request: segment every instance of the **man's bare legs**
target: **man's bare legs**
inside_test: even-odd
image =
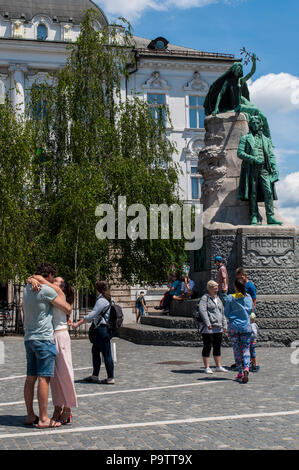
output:
[[[24,398],[26,406],[27,412],[26,424],[31,424],[35,422],[36,416],[33,409],[34,391],[35,384],[37,379],[37,376],[27,376],[24,386]]]
[[[39,407],[39,421],[38,425],[41,427],[47,427],[51,424],[51,420],[48,416],[47,410],[48,406],[48,399],[49,387],[50,377],[39,377],[38,388],[38,394],[37,392]],[[53,422],[55,423],[55,427],[59,427],[62,423]]]

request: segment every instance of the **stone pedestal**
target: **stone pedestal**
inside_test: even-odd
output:
[[[206,291],[206,283],[211,279],[215,280],[217,272],[214,260],[217,255],[222,256],[229,273],[229,293],[233,292],[233,284],[237,267],[244,267],[250,279],[255,283],[258,292],[257,315],[260,326],[260,341],[275,345],[282,344],[288,345],[299,337],[299,228],[284,221],[276,210],[275,217],[285,223],[281,226],[270,226],[266,225],[264,204],[260,203],[260,211],[263,217],[263,224],[251,227],[249,216],[249,203],[237,200],[241,161],[237,156],[237,150],[241,136],[248,133],[248,127],[244,114],[226,113],[218,116],[210,116],[205,120],[206,134],[205,142],[207,146],[199,152],[199,171],[203,174],[204,182],[201,201],[204,211],[204,244],[200,252],[194,254],[191,270],[191,276],[195,281],[201,295]]]
[[[256,286],[258,294],[256,311],[257,317],[257,323],[260,329],[259,340],[262,344],[290,346],[291,342],[299,340],[299,228],[269,227],[248,227],[239,227],[235,230],[205,230],[204,245],[201,251],[201,266],[192,266],[192,276],[200,290],[201,296],[206,290],[206,284],[211,279],[216,280],[217,271],[214,260],[216,255],[222,255],[227,268],[229,277],[229,294],[234,292],[233,284],[235,277],[235,270],[239,267],[245,268],[249,278]]]

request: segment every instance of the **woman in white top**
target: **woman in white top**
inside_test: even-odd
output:
[[[70,424],[72,420],[71,408],[78,406],[74,384],[74,376],[72,363],[71,344],[68,328],[72,323],[65,313],[54,307],[53,310],[53,319],[54,339],[56,346],[56,355],[54,376],[50,381],[53,404],[55,408],[52,419],[60,422],[63,424]],[[59,296],[65,300],[72,306],[74,299],[74,290],[67,281],[60,277],[56,277],[53,284],[49,282],[41,276],[35,275],[27,280],[36,287],[38,285],[47,284],[55,290]]]

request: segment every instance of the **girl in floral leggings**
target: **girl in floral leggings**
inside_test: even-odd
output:
[[[228,328],[228,332],[232,345],[237,369],[238,373],[235,379],[244,383],[248,382],[250,362],[250,348],[251,336],[250,315],[253,308],[253,304],[251,296],[245,292],[245,282],[241,279],[236,279],[234,284],[235,290],[235,294],[229,295],[226,298],[225,308],[224,312],[229,322]]]

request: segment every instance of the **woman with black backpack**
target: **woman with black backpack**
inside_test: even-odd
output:
[[[114,365],[111,352],[111,340],[112,334],[110,326],[111,304],[111,297],[109,287],[107,281],[97,281],[95,286],[97,295],[97,301],[92,311],[82,319],[76,323],[73,324],[73,328],[77,328],[82,324],[93,321],[89,334],[90,339],[93,344],[92,349],[93,371],[93,375],[84,379],[85,382],[91,383],[114,384]],[[99,376],[101,364],[101,353],[103,354],[107,375],[107,379],[99,381]]]

